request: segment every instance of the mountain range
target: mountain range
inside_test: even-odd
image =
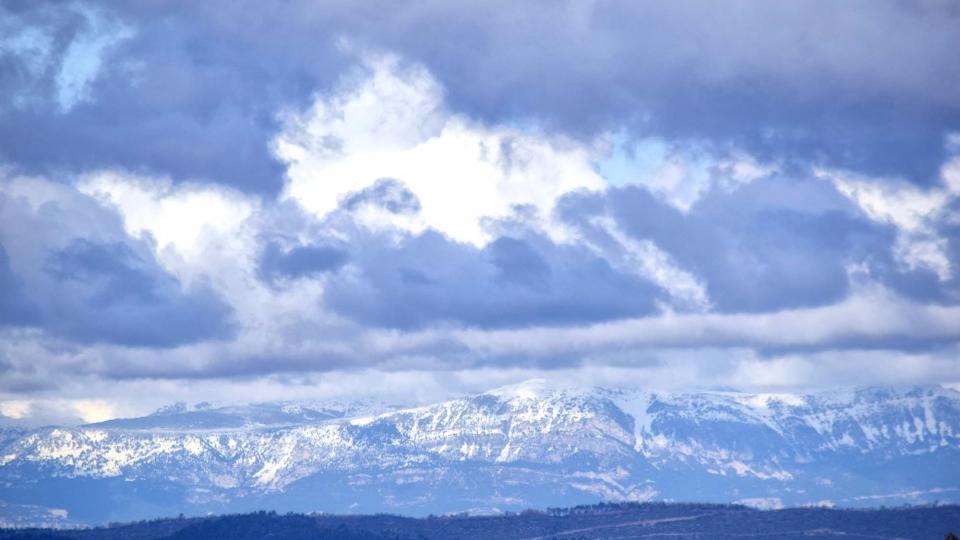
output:
[[[407,514],[490,513],[611,501],[689,501],[744,504],[755,507],[814,506],[859,507],[960,501],[960,392],[937,386],[898,388],[856,388],[807,393],[678,392],[587,387],[536,380],[412,409],[370,402],[270,403],[228,407],[175,405],[146,416],[83,425],[0,430],[0,525],[69,525],[149,518],[165,515],[237,512],[266,508],[280,511]]]

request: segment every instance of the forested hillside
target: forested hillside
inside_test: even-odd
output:
[[[465,540],[498,539],[594,539],[654,538],[767,539],[815,538],[938,539],[953,531],[960,530],[960,506],[933,506],[870,510],[803,508],[766,511],[731,505],[645,503],[641,504],[606,504],[493,516],[452,516],[411,518],[388,515],[347,516],[292,514],[265,512],[214,517],[165,519],[80,530],[33,529],[29,530],[0,530],[0,540],[256,540],[268,538],[275,540],[407,540],[456,538]]]

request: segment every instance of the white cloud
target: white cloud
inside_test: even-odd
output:
[[[55,343],[40,331],[2,334],[0,347],[22,376],[50,380],[67,372],[94,386],[83,388],[64,383],[65,399],[43,405],[92,421],[196,395],[246,401],[369,392],[406,400],[433,399],[454,391],[475,391],[544,374],[598,382],[641,380],[656,386],[703,384],[705,380],[751,388],[873,382],[960,380],[953,349],[944,355],[844,349],[881,346],[889,340],[956,342],[960,337],[960,307],[916,304],[874,285],[859,288],[838,304],[770,313],[712,314],[706,284],[650,239],[633,239],[608,218],[594,221],[610,237],[609,246],[587,245],[619,271],[639,275],[664,289],[682,312],[589,325],[495,330],[443,327],[414,332],[365,328],[323,307],[324,278],[297,279],[273,289],[257,279],[257,259],[263,239],[275,234],[309,245],[317,228],[337,226],[320,220],[336,210],[343,198],[386,177],[402,181],[421,201],[420,213],[398,215],[367,204],[353,213],[363,226],[414,233],[431,227],[461,242],[483,247],[491,238],[486,219],[512,215],[515,205],[533,206],[541,228],[560,241],[588,242],[550,220],[557,198],[576,189],[603,190],[607,184],[593,169],[597,149],[513,126],[481,126],[446,109],[441,87],[422,69],[381,57],[331,95],[319,97],[309,110],[284,115],[284,128],[275,141],[275,152],[288,166],[287,183],[279,201],[265,201],[222,187],[184,183],[112,170],[85,174],[75,186],[38,179],[3,179],[0,193],[13,197],[6,203],[37,215],[62,205],[70,220],[46,220],[45,241],[65,242],[78,235],[92,238],[113,230],[151,239],[160,264],[180,278],[208,280],[235,310],[240,328],[236,338],[161,349]],[[954,272],[935,224],[950,218],[948,206],[960,191],[960,159],[943,167],[943,187],[924,191],[905,183],[883,182],[835,171],[821,171],[872,220],[893,224],[899,232],[896,253],[905,266],[931,268],[944,280]],[[775,170],[744,155],[705,159],[650,147],[650,177],[636,182],[687,210],[711,187],[737,188]],[[16,272],[43,267],[39,249],[32,265],[22,265],[38,238],[14,234],[22,213],[0,211],[0,232]],[[277,224],[285,201],[295,201],[318,221]],[[760,358],[753,348],[827,350]],[[20,400],[7,400],[0,407],[8,416],[33,414]],[[118,384],[114,397],[91,400],[96,391],[110,392]],[[159,397],[143,398],[147,389],[162,391]],[[508,360],[526,367],[497,367]],[[551,372],[556,364],[575,366]]]
[[[699,347],[806,347],[828,349],[842,343],[865,345],[886,340],[957,340],[960,336],[960,307],[917,304],[899,297],[877,285],[863,284],[846,300],[832,305],[758,314],[667,314],[656,317],[622,320],[573,328],[542,327],[513,330],[465,330],[454,332],[456,338],[479,354],[490,356],[531,355],[537,357],[566,354],[585,355],[606,350],[670,347],[689,349]]]
[[[130,234],[149,233],[157,239],[157,249],[175,269],[207,277],[234,307],[242,329],[234,340],[200,343],[162,350],[106,346],[48,348],[49,338],[40,333],[4,334],[0,353],[20,364],[43,367],[36,376],[45,380],[60,370],[90,377],[229,377],[236,373],[330,373],[343,367],[408,371],[435,370],[444,372],[478,364],[498,365],[503,358],[528,358],[531,366],[545,366],[554,361],[639,365],[658,349],[681,350],[689,362],[707,348],[729,351],[759,347],[824,349],[886,343],[890,340],[955,341],[960,337],[960,307],[916,304],[875,285],[858,285],[849,298],[834,305],[757,314],[677,313],[574,327],[538,327],[510,330],[439,328],[410,332],[363,328],[323,309],[323,280],[301,280],[277,291],[265,286],[255,276],[258,236],[265,231],[272,209],[235,193],[113,173],[98,173],[84,178],[79,187],[115,209]],[[662,286],[678,303],[700,308],[710,303],[704,285],[655,245],[634,241],[609,222],[605,228],[621,253],[610,260]],[[83,220],[91,235],[110,212],[65,185],[20,178],[1,184],[5,192],[25,202],[21,205],[40,213],[51,202],[70,201],[71,216]],[[755,379],[773,387],[793,376],[813,378],[816,362],[787,358],[782,361],[782,375]],[[913,380],[936,380],[943,372],[919,368]],[[931,366],[931,359],[919,359],[917,366]],[[673,369],[678,372],[684,362],[676,361]],[[34,368],[15,370],[27,374]],[[823,365],[835,363],[823,357]]]
[[[960,196],[960,157],[947,161],[941,169],[941,177],[946,190],[955,197]],[[955,214],[949,217],[956,223],[960,220],[960,216]]]
[[[99,171],[83,177],[77,185],[79,191],[120,212],[127,233],[137,238],[147,232],[155,242],[158,257],[167,269],[183,277],[193,275],[205,265],[209,256],[216,253],[231,252],[236,255],[248,248],[239,232],[247,219],[259,211],[259,201],[224,187],[205,185],[182,184],[175,186],[169,179],[145,177],[117,171]]]
[[[72,399],[61,396],[49,397],[35,397],[31,399],[21,399],[9,400],[0,402],[0,416],[13,421],[14,425],[68,424],[98,422],[118,417],[119,411],[117,403],[121,401],[118,395],[110,395],[109,399]],[[102,389],[100,393],[110,393],[109,389]],[[136,395],[131,393],[126,399],[132,398]],[[121,391],[120,395],[127,393]]]
[[[97,422],[108,420],[116,417],[116,413],[112,405],[106,401],[102,400],[77,400],[70,403],[73,409],[79,418],[88,423]]]
[[[78,193],[72,186],[38,177],[8,176],[0,169],[0,241],[10,257],[10,266],[28,282],[42,274],[39,270],[45,267],[49,251],[62,248],[79,237],[94,242],[116,242],[122,234],[117,218],[90,198]]]
[[[655,349],[633,355],[631,362],[615,363],[603,358],[568,367],[489,366],[465,369],[421,369],[395,370],[372,368],[251,378],[169,379],[133,379],[113,381],[81,376],[70,377],[55,393],[31,397],[27,414],[18,420],[26,424],[73,423],[144,415],[164,405],[180,401],[191,403],[206,401],[219,405],[272,401],[350,401],[363,399],[394,405],[418,405],[483,391],[536,378],[554,381],[559,385],[648,388],[656,390],[733,388],[751,392],[778,392],[861,385],[892,385],[925,384],[935,381],[955,388],[960,387],[960,368],[955,361],[955,347],[939,352],[911,353],[877,350],[842,350],[762,356],[747,349],[702,348],[689,350]],[[101,396],[90,401],[90,395]]]
[[[947,240],[937,234],[937,224],[943,220],[957,218],[946,214],[950,203],[960,195],[960,157],[947,162],[941,171],[941,187],[923,189],[905,181],[887,178],[870,178],[847,171],[822,169],[815,172],[818,176],[832,182],[839,192],[858,205],[865,215],[875,221],[892,225],[897,229],[896,243],[893,247],[893,254],[904,267],[911,270],[923,268],[933,271],[941,281],[949,280],[953,275],[954,269],[947,253]]]
[[[650,239],[637,240],[624,233],[611,218],[598,218],[591,222],[600,227],[616,242],[619,249],[619,254],[608,253],[596,246],[589,246],[610,261],[614,266],[624,272],[638,275],[656,284],[668,292],[674,301],[681,307],[698,311],[708,311],[710,307],[710,300],[705,286],[696,276],[680,267],[670,254],[661,249]]]
[[[8,401],[0,402],[0,415],[10,418],[19,419],[26,417],[29,413],[31,408],[29,402],[24,400],[12,400]]]
[[[267,286],[258,277],[258,265],[262,236],[270,233],[272,214],[283,210],[252,197],[220,186],[195,184],[173,184],[169,179],[138,176],[119,171],[101,171],[84,176],[77,185],[77,189],[108,207],[116,209],[128,234],[135,237],[150,236],[155,242],[155,255],[164,268],[188,284],[196,279],[213,287],[233,309],[234,320],[240,327],[236,339],[224,344],[199,344],[164,353],[164,357],[176,358],[180,355],[197,355],[196,366],[201,366],[207,357],[222,354],[228,357],[275,353],[282,348],[285,355],[296,355],[303,342],[309,344],[342,330],[342,322],[322,308],[323,282],[319,280],[300,280],[278,290]],[[117,355],[127,357],[127,366],[136,366],[139,353],[123,351]],[[309,230],[284,231],[309,238]],[[325,349],[326,353],[343,345],[338,343]]]
[[[320,218],[334,210],[345,196],[370,186],[383,177],[402,181],[419,199],[422,207],[418,216],[393,219],[387,224],[415,232],[431,227],[459,241],[482,246],[492,238],[484,226],[485,219],[510,216],[515,205],[532,205],[547,220],[558,196],[577,189],[602,190],[605,182],[592,170],[590,149],[569,141],[504,126],[490,127],[476,125],[464,117],[450,113],[444,106],[442,89],[423,68],[402,66],[395,58],[378,58],[334,95],[318,98],[312,107],[301,114],[289,113],[284,116],[285,128],[275,141],[275,154],[289,166],[284,197],[293,199]],[[365,223],[383,228],[383,214]],[[556,236],[563,235],[545,220],[543,227]]]
[[[98,365],[108,374],[120,363],[132,374],[166,374],[217,373],[241,368],[250,357],[284,359],[283,368],[303,372],[336,369],[325,359],[331,355],[346,359],[349,365],[387,368],[401,371],[423,369],[449,370],[478,363],[496,366],[503,359],[529,359],[531,365],[549,365],[557,361],[576,363],[594,358],[632,365],[643,363],[648,351],[660,348],[673,349],[686,358],[696,358],[698,349],[774,348],[824,350],[865,347],[870,348],[897,340],[910,340],[914,342],[955,341],[960,337],[960,308],[912,303],[877,287],[867,287],[841,303],[829,306],[789,310],[767,314],[672,314],[576,327],[536,327],[507,330],[453,329],[438,328],[412,332],[371,329],[314,329],[312,339],[258,341],[250,338],[224,345],[204,344],[168,351],[100,350],[109,360]]]
[[[723,178],[727,179],[733,184],[746,184],[754,181],[760,178],[779,172],[780,168],[777,164],[761,163],[748,154],[742,153],[735,153],[724,159],[719,161],[717,165],[718,170],[724,174]]]
[[[818,171],[818,176],[831,178],[839,191],[860,206],[866,215],[875,220],[889,223],[908,233],[918,233],[927,229],[931,220],[935,220],[943,209],[949,196],[947,192],[940,190],[924,190],[905,182],[891,179],[872,179],[841,171]]]

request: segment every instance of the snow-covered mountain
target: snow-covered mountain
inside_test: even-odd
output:
[[[429,513],[500,510],[568,505],[605,500],[686,500],[745,503],[762,506],[821,504],[857,506],[960,500],[960,393],[939,387],[869,388],[808,394],[683,393],[568,387],[537,380],[419,408],[395,409],[378,404],[260,404],[243,407],[175,406],[142,418],[111,421],[77,427],[48,427],[8,437],[0,450],[0,499],[9,507],[49,508],[55,516],[91,522],[149,517],[163,514],[237,511],[258,508],[308,511]]]

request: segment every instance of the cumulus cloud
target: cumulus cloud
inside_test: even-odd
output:
[[[5,323],[17,326],[40,326],[55,335],[82,342],[106,341],[131,345],[164,346],[230,335],[230,308],[208,287],[200,283],[186,286],[159,265],[149,242],[139,241],[126,235],[117,214],[71,188],[33,178],[5,178],[0,183],[0,242],[2,246]]]
[[[282,186],[283,169],[267,145],[279,126],[276,110],[307,108],[318,90],[324,93],[368,51],[388,52],[425,66],[446,90],[450,109],[487,125],[532,122],[586,140],[603,133],[626,133],[632,138],[656,137],[668,142],[691,141],[723,153],[733,145],[766,162],[782,159],[798,165],[811,162],[877,176],[901,175],[921,185],[929,182],[944,158],[943,140],[960,119],[954,51],[960,46],[956,11],[948,0],[909,5],[894,0],[846,2],[830,14],[805,2],[785,2],[758,8],[730,0],[708,4],[686,1],[652,5],[565,1],[535,6],[502,1],[480,11],[457,4],[402,1],[385,10],[376,2],[289,2],[283,10],[265,10],[261,4],[218,1],[173,6],[145,1],[117,3],[81,2],[55,7],[41,2],[5,3],[1,10],[11,29],[3,33],[0,93],[9,104],[30,100],[31,106],[6,109],[0,131],[6,143],[0,155],[32,172],[50,172],[55,163],[88,168],[144,168],[182,180],[205,179],[253,192],[275,194]],[[85,101],[64,114],[56,91],[61,72],[74,74],[63,88],[81,88]]]
[[[329,97],[321,97],[306,112],[287,114],[284,129],[274,143],[278,157],[288,165],[288,181],[283,194],[321,218],[336,210],[344,200],[375,187],[383,177],[396,180],[416,198],[418,210],[414,218],[394,212],[364,218],[364,224],[373,227],[401,227],[416,233],[430,227],[456,240],[482,246],[492,237],[484,228],[484,220],[508,217],[516,206],[531,206],[541,215],[548,217],[558,196],[577,189],[599,190],[605,183],[591,168],[591,150],[572,141],[504,127],[492,128],[474,124],[468,118],[450,113],[443,99],[443,89],[423,67],[404,65],[392,57],[378,57],[344,83],[343,88]]]
[[[49,276],[50,282],[38,285],[46,290],[36,294],[43,299],[39,301],[47,310],[45,326],[54,332],[79,341],[109,341],[129,345],[171,345],[229,335],[229,308],[209,288],[197,287],[184,289],[178,281],[158,268],[155,261],[141,256],[124,243],[99,244],[80,239],[74,241],[62,249],[50,254],[42,271]]]
[[[960,166],[957,138],[956,10],[939,1],[911,7],[894,1],[844,3],[828,16],[806,4],[786,2],[745,11],[740,3],[638,5],[562,2],[537,7],[504,1],[481,13],[448,3],[399,2],[388,10],[370,2],[290,2],[283,11],[216,1],[195,4],[79,2],[57,10],[38,2],[0,5],[0,284],[0,412],[79,421],[146,409],[145,384],[181,401],[198,388],[228,401],[238,395],[281,396],[422,387],[415,401],[549,373],[603,382],[627,378],[669,385],[817,386],[837,382],[956,381],[960,312]],[[91,392],[123,387],[103,402]]]
[[[84,175],[77,184],[78,191],[95,199],[102,205],[117,209],[125,231],[132,237],[148,238],[155,246],[156,255],[168,270],[188,279],[201,275],[215,264],[224,264],[224,259],[212,261],[206,255],[227,255],[245,249],[240,231],[245,222],[256,210],[259,201],[227,188],[192,184],[173,185],[169,178],[137,175],[121,171],[106,170]]]
[[[600,246],[610,243],[609,223],[616,223],[620,240],[640,246],[649,241],[669,256],[669,264],[658,269],[655,253],[649,253],[648,274],[669,280],[676,293],[702,308],[707,302],[717,311],[767,311],[793,307],[821,305],[843,299],[849,291],[848,266],[870,253],[885,258],[889,233],[857,215],[846,200],[832,188],[805,177],[777,176],[745,185],[735,191],[716,189],[684,213],[647,190],[634,186],[610,189],[602,195],[572,194],[560,202],[562,220],[590,243]],[[794,199],[798,193],[809,194],[809,199]],[[644,271],[644,264],[634,264],[635,271]]]
[[[343,272],[330,278],[326,299],[330,307],[340,313],[369,325],[409,329],[441,324],[454,324],[485,327],[518,326],[541,323],[569,324],[651,313],[655,310],[656,287],[647,281],[618,273],[602,258],[581,247],[557,245],[545,237],[532,235],[526,238],[502,237],[481,249],[454,242],[435,232],[427,232],[393,243],[382,236],[355,237],[350,266]]]
[[[602,217],[591,220],[591,224],[596,226],[608,235],[620,256],[615,258],[617,266],[626,273],[636,273],[663,288],[681,307],[704,311],[710,309],[710,301],[704,286],[697,277],[677,266],[671,255],[661,249],[652,241],[648,239],[638,240],[628,235],[621,230],[617,223],[608,217]],[[604,251],[594,246],[590,246],[595,250]]]
[[[536,128],[482,126],[448,111],[442,87],[421,67],[390,57],[375,57],[303,112],[289,111],[274,148],[288,163],[287,187],[275,202],[224,188],[114,170],[83,174],[73,188],[36,180],[12,180],[7,191],[29,199],[31,207],[61,207],[71,200],[67,213],[103,222],[91,231],[48,233],[51,250],[38,255],[21,243],[18,259],[29,260],[57,283],[61,296],[107,315],[116,303],[115,334],[98,337],[123,345],[177,344],[226,336],[223,323],[228,312],[238,335],[226,346],[202,344],[169,356],[163,369],[154,369],[154,354],[104,350],[108,376],[194,376],[338,369],[352,364],[449,365],[502,362],[516,356],[575,363],[609,349],[682,346],[780,348],[907,347],[953,340],[953,328],[899,295],[896,229],[919,226],[924,209],[899,208],[898,219],[878,219],[876,207],[864,208],[844,184],[759,166],[750,158],[700,154],[711,177],[687,204],[679,205],[654,184],[610,186],[592,168],[605,149],[543,134]],[[875,323],[875,329],[848,326],[856,312],[901,305],[930,326]],[[151,328],[149,321],[188,307],[194,315],[165,335]],[[849,319],[831,332],[809,331],[808,317],[828,319],[832,309]],[[93,330],[64,326],[80,317],[68,316],[46,328],[74,340]],[[878,305],[864,301],[857,282],[872,283],[892,296]],[[794,330],[778,340],[742,328],[764,327],[769,319]],[[539,351],[540,334],[566,350]],[[517,350],[497,348],[504,336],[521,344]],[[11,284],[25,271],[4,273]],[[5,214],[12,224],[17,215],[12,204]]]
[[[921,188],[901,180],[885,178],[867,178],[845,171],[819,171],[818,175],[834,182],[840,192],[857,204],[870,219],[893,225],[898,230],[894,254],[900,264],[910,270],[925,269],[933,272],[941,282],[949,281],[955,273],[948,252],[948,240],[940,235],[940,225],[951,219],[952,206],[960,196],[960,184],[957,180],[960,158],[954,158],[942,167],[940,185],[929,188]]]

